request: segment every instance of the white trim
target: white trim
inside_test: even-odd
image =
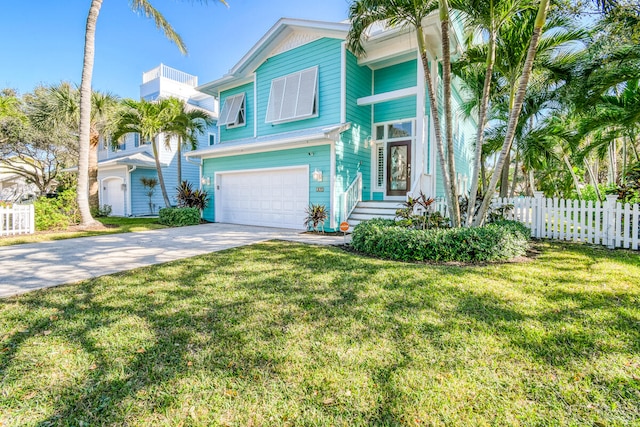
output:
[[[294,142],[278,141],[274,143],[264,144],[246,144],[231,148],[235,149],[222,150],[200,156],[203,159],[226,157],[231,155],[250,154],[273,151],[315,146],[333,144],[332,140],[326,138],[322,139],[317,138],[312,140],[306,140]]]
[[[257,91],[257,75],[254,71],[253,76],[253,89],[254,93],[253,102],[254,134],[254,138],[257,137],[258,133],[258,126],[257,105],[257,98],[258,100]],[[245,111],[245,121],[247,116]]]
[[[337,228],[336,217],[336,212],[334,212],[334,206],[336,206],[335,199],[336,195],[335,190],[336,166],[336,153],[335,142],[332,141],[330,148],[330,198],[329,202],[330,204],[329,211],[331,212],[330,221],[330,228],[335,229]]]
[[[402,89],[364,97],[357,99],[357,106],[363,106],[375,104],[383,102],[395,100],[403,98],[417,95],[418,91],[418,86]]]
[[[418,190],[422,190],[422,178],[426,173],[425,167],[426,163],[426,148],[427,144],[426,123],[426,115],[425,78],[424,70],[421,56],[420,55],[417,61],[417,83],[416,106],[416,123],[415,127],[416,147],[416,153],[421,157],[416,163],[414,180],[411,184],[411,192],[416,195]]]
[[[341,99],[340,110],[341,124],[346,122],[346,62],[347,57],[346,48],[346,42],[343,41],[341,44]]]

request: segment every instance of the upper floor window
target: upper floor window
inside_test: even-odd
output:
[[[318,67],[314,67],[272,80],[266,118],[266,122],[274,124],[317,116],[318,112]]]
[[[245,125],[246,124],[245,115],[245,93],[243,93],[227,97],[224,103],[217,123],[219,126],[226,125],[228,129]]]
[[[134,136],[134,147],[139,147],[140,143],[140,135],[139,133],[135,133]]]

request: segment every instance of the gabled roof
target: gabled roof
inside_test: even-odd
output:
[[[131,154],[112,158],[101,161],[98,164],[99,167],[104,167],[109,166],[120,165],[135,166],[143,168],[156,168],[154,157],[149,154],[145,152],[138,152]],[[165,167],[169,165],[161,162],[161,166]]]
[[[328,37],[332,38],[345,39],[350,28],[350,23],[342,23],[319,21],[285,18],[281,18],[242,58],[228,73],[221,78],[197,87],[196,90],[212,95],[217,95],[220,88],[229,84],[240,81],[249,77],[271,54],[276,47],[289,36],[296,31],[302,32],[320,37]]]

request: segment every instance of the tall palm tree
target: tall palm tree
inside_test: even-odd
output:
[[[432,118],[434,125],[435,142],[444,186],[447,203],[453,224],[459,226],[460,222],[455,173],[454,153],[452,149],[451,126],[450,97],[446,95],[451,93],[446,88],[450,81],[450,67],[448,63],[450,56],[446,59],[447,63],[443,67],[443,82],[445,87],[445,126],[445,135],[443,139],[441,119],[438,114],[435,81],[430,70],[425,36],[422,25],[423,20],[431,13],[438,11],[443,32],[442,43],[442,49],[445,55],[449,55],[448,31],[449,25],[448,2],[444,0],[427,0],[423,1],[405,0],[356,0],[351,5],[349,11],[349,18],[351,22],[351,27],[347,40],[347,45],[352,52],[360,57],[366,55],[363,45],[369,27],[378,22],[383,22],[391,26],[408,26],[415,30],[419,56],[424,72],[429,101],[433,111]]]
[[[143,140],[151,142],[157,172],[158,176],[158,180],[166,207],[171,205],[166,189],[160,160],[158,143],[160,134],[170,128],[179,110],[174,102],[168,99],[162,99],[152,102],[144,100],[136,101],[128,99],[123,102],[124,109],[119,118],[115,130],[112,135],[113,140],[113,144],[117,144],[120,139],[125,135],[131,133],[138,133]]]
[[[88,226],[96,224],[91,214],[88,197],[89,176],[90,126],[91,112],[91,87],[95,50],[95,34],[97,19],[104,0],[92,0],[86,22],[83,64],[80,92],[79,148],[77,198],[81,219],[81,225]],[[182,39],[160,12],[153,7],[149,0],[129,0],[130,7],[134,13],[142,14],[155,22],[157,28],[161,30],[167,38],[175,44],[183,54],[186,53],[186,47]],[[226,0],[218,0],[224,4],[226,4]],[[208,0],[200,0],[202,4]]]
[[[183,101],[176,98],[168,98],[174,105],[176,115],[165,130],[165,141],[168,146],[172,137],[177,137],[176,161],[177,163],[177,185],[180,186],[182,179],[182,150],[186,148],[194,150],[198,147],[198,135],[204,135],[207,130],[213,123],[213,119],[207,112],[188,105]]]

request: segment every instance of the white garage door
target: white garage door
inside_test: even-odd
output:
[[[216,180],[216,222],[300,229],[304,229],[305,210],[309,202],[309,180],[308,169],[304,167],[273,170],[230,173],[218,174]]]

